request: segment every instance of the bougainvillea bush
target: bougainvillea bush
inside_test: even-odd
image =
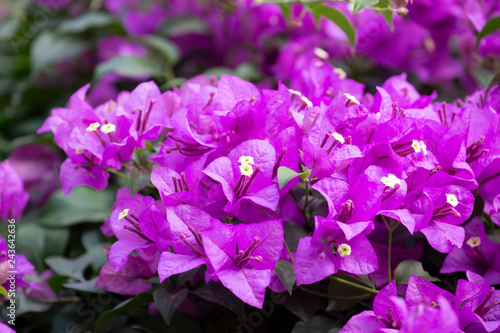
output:
[[[5,90],[0,102],[7,107],[0,120],[3,161],[0,165],[0,277],[3,306],[1,332],[392,332],[500,332],[500,190],[500,27],[500,4],[496,1],[325,1],[101,1],[41,0],[1,4],[0,47],[6,50]]]

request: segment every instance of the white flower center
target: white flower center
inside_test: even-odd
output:
[[[419,142],[420,141],[414,140],[413,140],[411,145],[415,152],[417,152],[417,153],[422,151],[422,148]]]
[[[98,122],[93,122],[95,123],[91,123],[86,129],[87,132],[91,132],[95,131],[100,127],[100,123]]]
[[[310,108],[314,107],[313,106],[312,102],[306,97],[305,96],[301,96],[301,100]]]
[[[251,176],[253,173],[253,169],[251,165],[249,164],[242,164],[239,166],[241,174],[245,176]]]
[[[383,183],[387,186],[393,188],[398,184],[400,185],[402,181],[393,174],[389,174],[386,178],[385,176],[380,179],[382,183]]]
[[[331,135],[337,140],[343,144],[344,142],[345,144],[345,140],[342,135],[336,132]]]
[[[251,156],[241,156],[238,161],[241,165],[255,164],[254,158]]]
[[[447,200],[447,204],[448,202],[451,206],[456,207],[459,203],[458,199],[457,198],[454,194],[446,194]]]
[[[106,125],[102,125],[100,129],[103,133],[108,134],[116,131],[116,126],[113,124],[104,124]]]
[[[423,153],[425,155],[427,155],[427,149],[426,144],[422,141],[420,141],[420,145]]]
[[[479,246],[481,243],[480,237],[470,237],[467,241],[466,243],[471,247],[473,248]]]
[[[353,104],[360,104],[358,100],[352,95],[347,93],[344,93],[343,95],[346,99],[351,100],[349,101]]]
[[[130,209],[125,209],[119,214],[119,218],[117,219],[121,220],[127,216],[128,216],[128,213]]]
[[[339,245],[337,249],[338,254],[342,257],[345,257],[350,255],[352,251],[350,246],[348,244],[342,243],[344,244]]]

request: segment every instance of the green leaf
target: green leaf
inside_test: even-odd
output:
[[[290,262],[283,260],[278,260],[274,269],[274,271],[277,275],[287,290],[290,295],[292,295],[292,293],[293,287],[296,281],[293,264]]]
[[[76,187],[70,194],[64,195],[61,190],[53,194],[42,210],[39,220],[40,223],[46,226],[59,227],[64,227],[73,225],[84,222],[101,222],[106,218],[110,216],[112,206],[114,202],[114,197],[111,191],[104,190],[99,192],[89,187]]]
[[[323,16],[331,21],[337,25],[346,35],[348,39],[350,44],[354,47],[356,43],[357,36],[356,31],[351,23],[342,12],[338,10],[331,7],[320,4],[312,4],[308,6],[312,11],[315,16]]]
[[[329,332],[330,329],[336,327],[336,320],[330,317],[324,316],[315,316],[309,322],[299,321],[297,322],[291,332],[292,333],[312,333]]]
[[[77,282],[65,283],[64,282],[63,287],[70,289],[79,291],[84,292],[96,294],[105,292],[104,291],[104,289],[100,286],[95,287],[98,277],[93,278],[93,279],[81,282]]]
[[[477,36],[478,41],[487,35],[492,33],[500,29],[500,15],[489,20],[478,35]]]
[[[352,12],[352,14],[354,14],[367,7],[377,4],[380,1],[378,0],[355,0],[354,6]]]
[[[167,20],[159,27],[158,32],[160,35],[164,35],[168,37],[180,36],[180,35],[196,33],[199,34],[207,34],[210,30],[205,23],[201,20],[197,18],[190,16],[174,16],[176,17],[171,17]]]
[[[496,85],[500,85],[500,71],[499,71],[492,77],[487,87],[485,94],[488,94],[489,90],[494,86]]]
[[[49,286],[54,293],[58,293],[59,291],[62,287],[64,283],[66,283],[69,278],[68,276],[61,276],[57,275],[48,279],[47,282]]]
[[[45,259],[46,264],[57,274],[61,276],[71,277],[75,279],[80,281],[84,281],[85,279],[83,275],[83,272],[88,265],[90,264],[91,260],[90,256],[83,255],[77,258],[70,259],[58,256],[49,257]]]
[[[153,296],[148,293],[142,293],[132,298],[126,300],[122,302],[109,311],[102,313],[99,317],[94,328],[94,333],[98,333],[99,331],[106,322],[115,316],[123,312],[136,307],[143,304],[147,303],[151,303],[153,300]]]
[[[404,284],[408,282],[412,274],[425,279],[429,281],[440,281],[440,279],[431,276],[428,272],[424,270],[421,262],[412,260],[408,260],[400,263],[396,269],[394,273],[394,279],[398,284],[402,283]]]
[[[277,175],[279,183],[279,188],[281,189],[289,182],[293,179],[299,176],[302,178],[304,176],[308,176],[310,172],[299,173],[287,167],[279,167],[278,170]]]
[[[150,174],[145,174],[141,172],[138,168],[134,166],[131,170],[129,175],[130,183],[131,195],[135,194],[150,183]]]
[[[82,32],[87,30],[91,28],[101,28],[109,25],[113,23],[114,21],[110,15],[103,12],[88,12],[74,18],[69,19],[62,22],[59,26],[57,30],[58,33],[70,34],[74,34]]]
[[[180,51],[177,45],[171,42],[164,37],[156,36],[150,36],[145,38],[141,39],[142,42],[160,52],[167,60],[168,64],[175,64],[180,58]]]
[[[393,11],[391,10],[384,10],[379,12],[385,20],[389,26],[392,32],[394,30],[393,21]],[[375,6],[375,7],[383,9],[392,9],[392,5],[389,0],[380,0]]]
[[[367,292],[353,286],[347,285],[346,284],[334,279],[330,279],[328,287],[328,294],[334,296],[339,296],[338,300],[334,298],[329,300],[327,308],[327,311],[344,311],[351,308],[356,304],[360,302],[366,298],[372,296],[372,295],[367,294]],[[338,274],[336,277],[359,285],[365,287],[369,287],[369,285],[360,280],[350,276]],[[349,299],[344,299],[341,297],[346,297]]]
[[[8,298],[9,300],[10,298],[7,291],[4,287],[0,285],[0,294]]]
[[[188,295],[188,290],[184,289],[180,290],[177,294],[172,294],[168,292],[163,289],[159,289],[154,292],[153,296],[155,303],[158,308],[167,325],[170,325],[170,321],[171,317],[177,309],[182,303]]]
[[[31,69],[32,73],[36,73],[38,72],[47,66],[54,63],[69,59],[76,58],[87,48],[87,44],[75,38],[56,36],[55,34],[47,32],[43,32],[32,42],[30,51]]]
[[[121,56],[119,57],[115,57],[105,62],[99,64],[94,71],[93,81],[96,82],[105,74],[113,72],[127,78],[136,78],[140,76],[147,76],[149,77],[157,75],[161,73],[160,66],[150,58],[127,56]]]

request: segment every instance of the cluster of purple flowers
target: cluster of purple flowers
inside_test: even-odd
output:
[[[160,280],[202,266],[205,280],[219,281],[243,301],[255,307],[262,307],[267,286],[275,291],[287,290],[274,271],[277,260],[292,261],[297,285],[311,284],[339,272],[357,275],[367,274],[381,287],[391,281],[393,272],[387,268],[409,258],[419,259],[422,245],[391,256],[391,236],[399,225],[400,239],[419,239],[416,233],[420,231],[435,250],[449,254],[441,273],[470,270],[468,282],[453,296],[420,279],[410,279],[405,303],[397,298],[394,281],[386,286],[375,299],[374,312],[360,314],[348,323],[352,326],[368,320],[378,327],[402,328],[406,325],[418,325],[420,316],[432,316],[437,323],[453,312],[454,323],[467,331],[476,316],[481,320],[493,320],[498,300],[490,300],[489,284],[499,283],[498,245],[487,238],[479,216],[463,225],[471,216],[475,201],[480,196],[485,204],[485,212],[498,224],[500,196],[499,88],[478,92],[462,101],[431,103],[437,95],[421,96],[403,75],[390,78],[372,95],[364,92],[364,86],[347,78],[328,64],[325,50],[316,48],[296,66],[302,66],[290,88],[280,84],[277,90],[258,89],[252,84],[235,77],[223,75],[220,81],[204,76],[195,77],[176,89],[162,93],[153,82],[141,83],[132,93],[122,92],[115,99],[93,108],[85,100],[86,86],[73,95],[67,108],[55,109],[39,131],[53,131],[55,140],[68,156],[61,169],[61,181],[65,193],[82,184],[101,190],[107,186],[110,172],[132,177],[150,176],[151,183],[144,185],[142,193],[132,193],[126,187],[118,190],[112,215],[102,229],[106,235],[118,238],[108,252],[109,261],[102,269],[98,284],[115,293],[132,295],[151,289],[149,279],[158,274]],[[308,236],[300,238],[296,250],[285,243],[287,223],[299,223]]]

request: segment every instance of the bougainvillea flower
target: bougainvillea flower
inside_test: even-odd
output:
[[[253,306],[261,308],[264,301],[265,291],[271,280],[271,274],[282,252],[284,238],[282,220],[271,220],[258,223],[233,225],[223,223],[216,220],[212,222],[212,229],[203,235],[203,245],[210,262],[215,269],[215,273],[225,287],[230,290],[243,301]]]
[[[455,309],[459,312],[460,328],[465,332],[469,333],[476,332],[495,332],[500,326],[500,291],[495,290],[494,287],[490,287],[490,283],[480,275],[467,271],[467,277],[469,281],[463,280],[458,280],[455,303]]]
[[[453,248],[446,258],[439,273],[450,273],[460,271],[469,271],[473,273],[479,274],[485,278],[489,283],[494,284],[500,283],[500,245],[490,240],[486,234],[483,224],[479,218],[475,218],[465,225],[465,242],[462,248]]]
[[[8,160],[0,163],[0,218],[7,220],[12,219],[19,220],[29,199],[29,194],[25,192],[22,178],[17,173]]]

